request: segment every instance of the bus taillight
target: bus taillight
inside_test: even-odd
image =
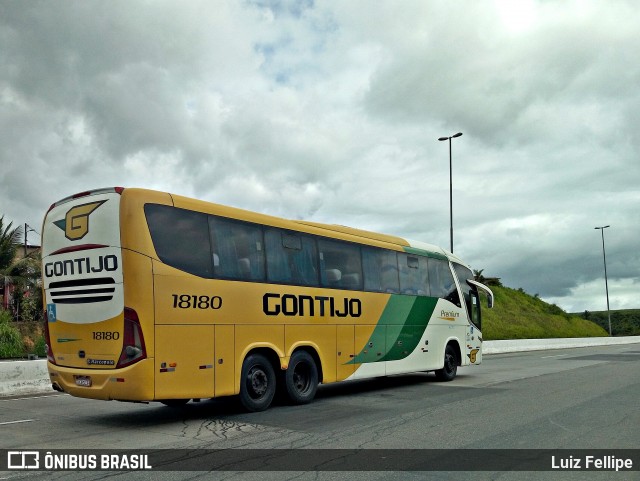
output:
[[[51,344],[49,326],[48,314],[46,310],[44,312],[44,327],[45,345],[47,357],[47,360],[53,364],[56,364],[54,355],[53,354]]]
[[[124,324],[123,347],[120,357],[117,364],[116,368],[120,368],[125,367],[146,358],[146,350],[142,330],[138,316],[135,310],[125,307],[124,312]]]

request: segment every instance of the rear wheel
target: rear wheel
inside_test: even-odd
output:
[[[455,349],[450,344],[445,347],[444,364],[443,368],[435,372],[437,379],[441,381],[449,381],[453,380],[456,376],[457,372],[458,362],[457,355]]]
[[[305,404],[311,402],[314,398],[317,391],[318,383],[318,370],[315,362],[312,356],[306,351],[296,351],[291,357],[284,377],[287,394],[290,400],[295,404]]]
[[[240,388],[240,400],[244,407],[249,411],[254,412],[266,410],[270,405],[274,397],[276,389],[276,377],[273,367],[267,358],[260,354],[252,354],[247,357],[243,363]]]

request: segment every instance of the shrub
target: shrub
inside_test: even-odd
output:
[[[0,358],[9,358],[22,357],[24,351],[22,337],[18,329],[11,325],[12,319],[11,314],[7,311],[0,309]]]
[[[45,339],[43,335],[40,335],[36,340],[34,347],[34,353],[38,356],[43,358],[47,356]]]

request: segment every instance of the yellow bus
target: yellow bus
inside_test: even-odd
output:
[[[448,381],[456,376],[458,366],[480,364],[482,357],[480,291],[486,292],[491,308],[493,296],[489,288],[475,281],[471,270],[456,257],[433,245],[341,226],[279,218],[151,190],[118,187],[82,192],[54,203],[45,216],[42,233],[42,263],[48,367],[53,389],[86,398],[142,402],[159,401],[172,406],[190,401],[236,394],[249,412],[268,409],[277,390],[298,405],[313,400],[318,384],[421,371],[434,371],[439,380]]]

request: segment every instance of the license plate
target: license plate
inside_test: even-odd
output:
[[[92,384],[90,376],[77,376],[76,375],[75,380],[76,385],[84,387],[91,387]]]

